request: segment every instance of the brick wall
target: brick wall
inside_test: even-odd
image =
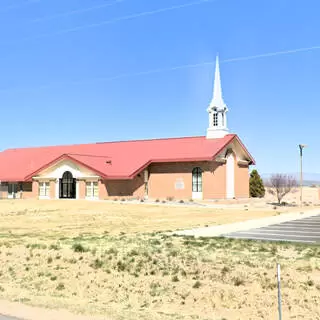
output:
[[[78,181],[79,187],[79,193],[78,198],[81,199],[85,199],[85,182],[84,180],[80,180]]]
[[[56,197],[56,181],[51,180],[49,183],[50,183],[50,199],[55,199]]]
[[[140,175],[131,180],[113,180],[99,181],[99,198],[104,199],[116,197],[144,197],[144,180],[142,172]]]
[[[249,198],[249,170],[248,166],[240,165],[235,162],[235,197],[238,198]]]
[[[206,169],[203,174],[203,199],[224,199],[226,196],[226,165],[219,163],[212,162],[204,169]]]
[[[149,198],[164,198],[172,196],[177,199],[190,199],[192,196],[192,169],[199,166],[203,172],[202,181],[203,179],[203,197],[207,199],[221,198],[225,197],[226,184],[225,177],[225,165],[213,162],[190,162],[186,163],[175,163],[155,164],[150,166],[149,189]],[[183,188],[179,188],[183,183]]]
[[[38,192],[38,185],[35,189],[33,182],[23,182],[22,185],[22,199],[30,199],[37,198]]]

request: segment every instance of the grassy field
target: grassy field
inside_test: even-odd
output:
[[[1,221],[0,232],[35,237],[43,236],[47,239],[51,238],[55,239],[60,236],[75,236],[81,234],[102,234],[106,232],[110,234],[151,232],[160,231],[170,231],[193,227],[203,227],[207,225],[216,225],[236,222],[276,215],[283,212],[298,210],[301,208],[281,207],[273,211],[272,207],[253,208],[243,205],[239,208],[216,209],[192,206],[186,207],[175,207],[167,205],[155,205],[119,203],[79,201],[14,200],[0,200],[0,215]]]
[[[218,210],[198,208],[175,208],[171,207],[64,201],[0,201],[0,254],[2,262],[0,266],[0,298],[42,307],[67,309],[75,313],[93,315],[102,315],[111,320],[190,319],[208,320],[237,319],[275,319],[277,311],[276,262],[280,262],[282,267],[283,307],[284,319],[320,319],[320,247],[285,244],[261,243],[223,239],[199,239],[166,236],[160,231],[186,227],[219,224],[276,214],[272,211]]]

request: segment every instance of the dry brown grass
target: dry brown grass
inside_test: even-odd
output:
[[[275,319],[277,310],[276,262],[280,262],[282,267],[284,318],[307,319],[318,319],[320,315],[320,247],[285,244],[274,244],[224,239],[198,239],[179,237],[170,237],[155,231],[230,221],[274,214],[267,211],[235,211],[189,208],[158,207],[154,206],[61,201],[1,201],[0,226],[0,298],[57,309],[64,308],[76,313],[91,315],[103,315],[110,320],[191,319],[207,320],[236,319]]]
[[[276,215],[282,212],[301,210],[297,208],[284,207],[273,210],[272,207],[252,208],[244,205],[239,208],[217,209],[191,206],[187,207],[176,207],[164,205],[155,205],[101,202],[76,201],[16,200],[0,200],[1,233],[9,232],[13,234],[36,236],[42,235],[47,238],[61,236],[73,236],[84,233],[99,234],[107,232],[111,234],[144,232],[163,231],[169,231],[200,226],[225,224]]]

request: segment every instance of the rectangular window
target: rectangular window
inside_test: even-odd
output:
[[[50,183],[48,182],[39,182],[39,196],[42,197],[49,197],[50,195]]]
[[[219,114],[215,113],[213,115],[213,126],[218,126],[218,115]]]
[[[98,198],[98,182],[93,182],[93,196],[94,198]]]
[[[86,182],[86,190],[85,194],[86,198],[98,198],[99,194],[98,186],[98,182]]]
[[[86,190],[85,195],[87,198],[91,198],[92,197],[92,193],[91,182],[86,182]]]

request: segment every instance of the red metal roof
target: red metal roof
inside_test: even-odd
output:
[[[236,135],[230,134],[223,138],[215,139],[207,139],[203,136],[197,137],[173,138],[165,139],[143,140],[87,144],[43,147],[29,148],[10,149],[0,152],[0,181],[26,181],[30,179],[41,171],[59,161],[66,158],[78,163],[90,169],[100,176],[107,179],[130,179],[132,178],[151,163],[166,162],[204,161],[211,160],[227,145],[233,140],[237,139],[248,155],[252,164],[254,160]]]

